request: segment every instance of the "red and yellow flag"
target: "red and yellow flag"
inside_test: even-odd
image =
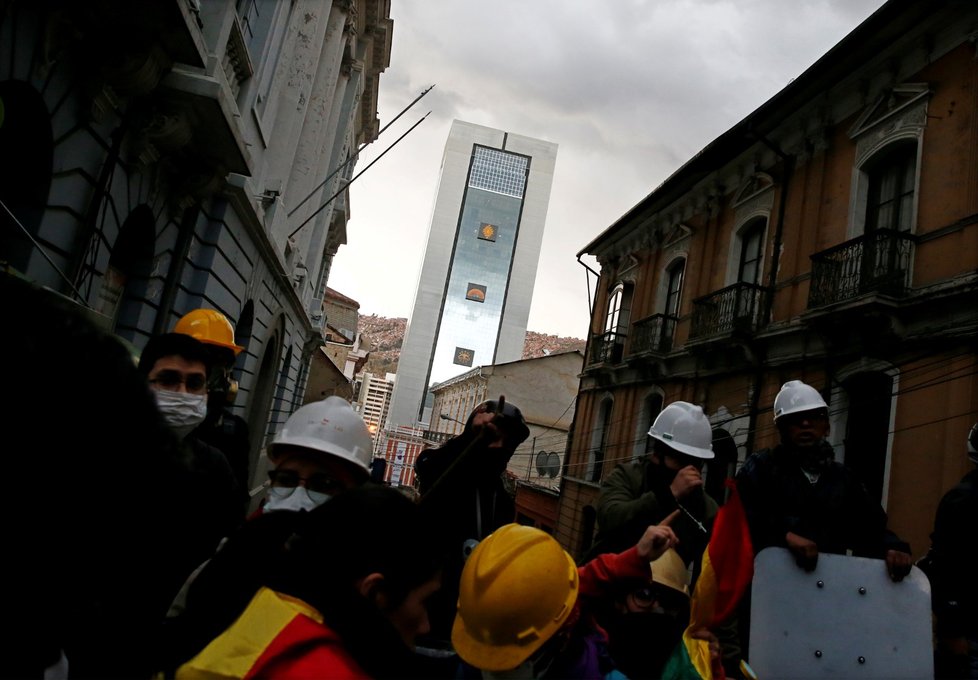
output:
[[[711,537],[703,555],[700,575],[696,583],[691,602],[690,623],[683,636],[683,643],[667,664],[662,677],[675,680],[699,678],[710,680],[714,679],[714,668],[711,661],[707,642],[690,636],[698,629],[714,627],[732,615],[752,579],[754,557],[746,515],[734,483],[728,479],[729,498],[716,514]]]

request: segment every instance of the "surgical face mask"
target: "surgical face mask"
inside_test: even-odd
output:
[[[264,513],[284,510],[295,511],[305,510],[310,511],[329,500],[330,495],[321,492],[311,491],[302,486],[290,487],[274,487],[269,487],[266,497],[266,502],[262,509]]]
[[[207,412],[207,405],[206,394],[195,395],[187,393],[164,390],[154,390],[157,405],[166,422],[181,440],[197,427],[205,419]]]

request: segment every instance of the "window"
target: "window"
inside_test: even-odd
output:
[[[623,285],[619,284],[612,292],[608,302],[605,327],[604,329],[606,333],[612,333],[618,330],[623,292]]]
[[[752,221],[741,233],[741,249],[737,281],[752,284],[759,284],[761,275],[763,243],[766,224],[763,219]]]
[[[685,259],[681,259],[671,265],[667,271],[667,283],[664,313],[668,316],[677,317],[678,319],[680,309],[682,289],[685,265]]]
[[[655,419],[662,410],[663,402],[663,395],[658,392],[652,392],[645,397],[642,404],[642,408],[637,422],[635,436],[635,444],[632,455],[633,459],[641,458],[652,450],[652,440],[647,434]]]
[[[606,450],[609,438],[613,400],[609,395],[601,401],[593,430],[591,434],[591,442],[585,474],[585,480],[592,482],[601,482]]]
[[[884,485],[894,385],[894,377],[883,371],[871,371],[854,374],[842,382],[848,398],[848,405],[845,440],[845,464],[865,486],[871,497],[882,504],[885,495]]]
[[[912,227],[916,169],[916,143],[893,144],[872,161],[867,170],[869,180],[865,229],[866,233],[881,229],[888,229],[896,231],[911,231]]]

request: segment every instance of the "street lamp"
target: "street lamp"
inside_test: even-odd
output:
[[[460,424],[464,426],[465,424],[464,422],[457,419],[445,413],[441,413],[439,416],[441,419],[451,421]]]

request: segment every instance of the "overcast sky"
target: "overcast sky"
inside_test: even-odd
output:
[[[361,170],[428,111],[432,114],[352,185],[348,242],[336,254],[328,286],[360,302],[360,313],[410,318],[443,151],[453,118],[551,141],[559,144],[554,179],[528,330],[585,338],[589,319],[587,279],[575,253],[643,198],[689,158],[780,90],[883,4],[883,0],[421,0],[392,0],[393,40],[391,64],[380,79],[379,116],[382,127],[431,83],[437,87],[362,153],[355,172]]]

